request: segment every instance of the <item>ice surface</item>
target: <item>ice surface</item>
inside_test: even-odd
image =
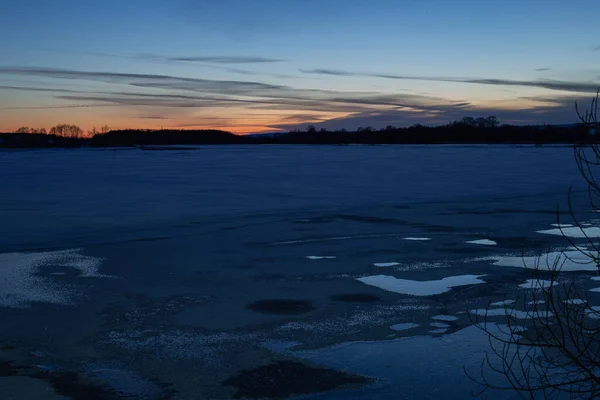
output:
[[[432,238],[422,237],[406,237],[402,239],[404,240],[413,241],[430,241],[431,239]]]
[[[543,318],[553,316],[552,312],[540,311],[525,311],[513,309],[507,309],[503,308],[501,309],[497,308],[495,309],[478,309],[470,310],[470,313],[483,317],[488,316],[488,317],[505,316],[518,319]]]
[[[455,321],[459,319],[458,317],[450,315],[438,315],[431,317],[431,318],[438,321]]]
[[[392,267],[396,266],[401,265],[400,263],[396,262],[386,262],[384,263],[374,263],[374,266],[379,267]]]
[[[308,256],[305,258],[312,260],[332,259],[336,259],[338,257],[334,256]]]
[[[559,228],[569,228],[574,226],[571,224],[551,224],[551,226]]]
[[[79,272],[79,277],[87,278],[98,277],[108,277],[99,272],[102,259],[81,254],[81,248],[63,251],[47,252],[15,253],[8,253],[0,254],[0,306],[6,307],[25,308],[29,306],[34,302],[40,302],[66,305],[72,303],[74,294],[72,288],[58,283],[50,277],[46,277],[39,274],[45,267],[55,267],[72,268]]]
[[[544,288],[548,288],[552,286],[552,281],[537,279],[529,279],[524,283],[518,286],[521,288],[528,289],[532,289],[539,290]]]
[[[490,306],[495,307],[499,307],[509,305],[511,305],[515,303],[515,300],[503,300],[505,301],[494,302],[496,303],[491,303]]]
[[[592,277],[591,280],[596,281],[600,281],[600,276],[595,276],[597,277]]]
[[[572,238],[600,238],[600,227],[567,227],[560,229],[558,228],[554,229],[537,231],[537,233],[544,234],[560,236],[564,236]]]
[[[445,329],[450,327],[451,326],[445,323],[439,322],[433,322],[429,324],[431,325],[429,326],[436,328],[443,328]]]
[[[529,269],[537,269],[550,271],[554,269],[567,272],[574,271],[597,271],[598,269],[593,259],[576,250],[568,250],[564,251],[557,251],[545,253],[540,256],[492,256],[489,259],[494,261],[494,265],[501,266],[526,268]]]
[[[536,300],[528,302],[529,305],[541,305],[546,304],[546,302],[542,300]]]
[[[397,324],[390,326],[390,329],[397,331],[400,331],[412,329],[420,326],[419,324],[411,323],[399,323],[401,324]]]
[[[579,305],[587,304],[587,301],[586,301],[582,299],[567,299],[563,301],[568,304]]]
[[[494,241],[489,239],[481,239],[477,240],[468,241],[465,243],[481,245],[493,246],[497,245],[497,242]]]
[[[454,287],[477,284],[482,284],[486,282],[478,278],[486,275],[475,276],[477,275],[467,275],[447,277],[440,280],[424,281],[417,281],[401,279],[385,275],[377,275],[358,278],[358,280],[368,285],[374,286],[381,289],[397,293],[418,296],[431,296],[447,292]]]
[[[600,292],[600,287],[596,288],[590,289],[591,292]]]
[[[443,328],[442,329],[438,329],[429,331],[430,334],[442,334],[448,331],[446,330],[448,329]]]

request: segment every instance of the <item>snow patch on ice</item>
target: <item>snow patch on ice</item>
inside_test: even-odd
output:
[[[495,307],[500,307],[508,305],[511,305],[515,303],[515,300],[506,300],[502,301],[496,302],[490,304],[490,306]]]
[[[495,308],[497,309],[478,309],[470,310],[470,314],[471,313],[481,317],[486,317],[506,316],[511,318],[520,319],[542,318],[551,317],[554,315],[550,312],[542,311],[525,311],[513,309],[507,309],[503,308],[501,309]]]
[[[449,315],[438,315],[431,317],[431,319],[439,321],[445,321],[449,322],[458,320],[459,318],[455,316]]]
[[[443,328],[442,329],[438,329],[429,331],[430,334],[442,334],[447,332],[447,329]]]
[[[528,289],[530,289],[539,290],[551,287],[554,283],[552,281],[537,279],[529,279],[524,283],[518,286],[521,288]]]
[[[390,326],[390,329],[397,331],[402,331],[412,329],[420,326],[419,324],[411,323],[399,323],[401,324],[397,324]]]
[[[568,304],[579,305],[587,304],[587,301],[586,301],[582,299],[567,299],[563,301]]]
[[[338,257],[334,256],[306,256],[307,259],[314,260],[331,259],[335,259]]]
[[[29,307],[31,303],[38,302],[67,305],[73,303],[75,293],[72,287],[60,284],[49,276],[43,276],[39,274],[44,268],[53,267],[71,268],[77,270],[81,278],[103,278],[110,277],[99,272],[102,259],[81,254],[82,249],[71,249],[71,250],[48,252],[10,253],[0,254],[0,307],[25,308]]]
[[[401,265],[400,263],[396,262],[386,262],[384,263],[374,263],[374,266],[379,267],[385,268],[386,267],[392,267],[396,266]]]
[[[486,258],[487,260],[494,261],[494,265],[498,266],[513,267],[551,271],[555,270],[567,272],[578,271],[597,271],[598,269],[593,259],[579,251],[575,250],[567,250],[565,251],[555,251],[546,253],[539,256],[501,256],[499,255]]]
[[[377,287],[383,290],[403,294],[417,296],[430,296],[445,293],[454,287],[477,284],[482,284],[486,282],[478,278],[486,275],[475,276],[477,275],[467,275],[447,277],[440,280],[424,281],[417,281],[401,279],[386,275],[378,275],[374,276],[368,276],[356,279],[368,285]]]
[[[537,231],[537,233],[544,234],[560,236],[564,236],[572,238],[600,238],[600,227],[567,227],[560,229],[558,228],[554,229]]]
[[[404,240],[413,241],[430,241],[431,239],[432,238],[422,237],[406,237],[402,239]]]
[[[470,244],[483,245],[489,246],[493,246],[497,245],[497,242],[494,241],[489,239],[481,239],[477,240],[467,241],[466,243]]]
[[[551,226],[559,228],[569,228],[575,226],[572,224],[558,224],[554,223],[556,224],[551,224]]]

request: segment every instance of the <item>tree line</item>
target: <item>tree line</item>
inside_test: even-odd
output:
[[[82,129],[75,125],[62,124],[54,127],[49,131],[32,129],[24,127],[12,134],[0,134],[0,147],[118,146],[230,144],[380,144],[550,144],[595,143],[598,139],[583,123],[566,126],[543,125],[529,126],[501,124],[494,115],[484,118],[467,117],[443,125],[430,127],[419,124],[404,128],[400,128],[390,125],[381,129],[370,127],[361,127],[355,130],[340,129],[336,130],[318,129],[310,124],[305,130],[252,135],[239,135],[220,130],[131,129],[125,130],[110,130],[106,125],[99,130],[93,129],[84,134]]]
[[[58,124],[48,131],[44,128],[38,128],[20,127],[13,133],[20,134],[47,134],[67,138],[77,138],[92,137],[101,134],[105,134],[111,130],[107,125],[103,126],[98,130],[95,126],[92,130],[88,131],[86,135],[83,129],[76,125],[66,124]]]

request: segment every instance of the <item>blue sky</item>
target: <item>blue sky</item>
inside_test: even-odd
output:
[[[75,123],[87,129],[106,124],[113,127],[215,127],[242,133],[282,129],[312,124],[330,128],[444,123],[468,115],[496,115],[505,123],[568,123],[574,121],[573,101],[589,99],[600,84],[600,1],[477,0],[380,0],[376,1],[302,0],[274,1],[208,0],[51,1],[23,0],[2,2],[0,10],[0,82],[0,130],[12,130],[24,125],[48,128],[57,123]]]

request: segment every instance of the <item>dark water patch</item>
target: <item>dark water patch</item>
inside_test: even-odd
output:
[[[173,239],[173,237],[143,237],[145,238],[140,238],[132,240],[135,242],[147,242],[160,241],[164,240]]]
[[[8,343],[0,345],[0,351],[3,351],[16,350],[17,348],[14,344]]]
[[[371,303],[380,301],[381,299],[376,295],[368,293],[348,293],[344,294],[341,294],[329,296],[331,300],[336,301],[350,303]]]
[[[0,361],[0,377],[5,377],[14,376],[18,374],[19,370],[19,368],[12,365],[13,361]]]
[[[68,372],[52,373],[42,372],[32,375],[31,377],[47,381],[53,388],[56,393],[67,397],[74,400],[113,400],[117,396],[99,384],[82,381],[79,375],[73,372]]]
[[[168,392],[164,390],[168,386],[159,382],[148,380],[133,373],[133,372],[110,366],[104,366],[96,365],[85,374],[93,379],[103,382],[104,386],[110,388],[110,391],[116,393],[118,398],[122,398],[144,400],[159,400],[168,398]]]
[[[313,367],[309,365],[291,361],[279,361],[250,370],[243,370],[221,383],[225,386],[230,386],[237,389],[234,398],[256,398],[282,399],[297,395],[319,393],[339,389],[363,386],[372,380],[358,375],[353,375],[331,369]]]
[[[258,313],[282,315],[296,315],[308,313],[314,309],[312,302],[306,300],[284,299],[272,299],[268,300],[261,300],[247,305],[247,308]]]

